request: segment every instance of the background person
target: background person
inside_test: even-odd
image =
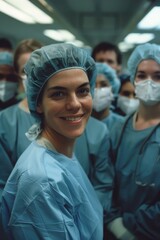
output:
[[[18,85],[19,77],[15,71],[13,65],[13,56],[11,53],[2,51],[1,53],[0,51],[0,111],[18,102],[16,98],[16,96]]]
[[[122,60],[122,56],[121,52],[117,46],[109,42],[101,42],[95,46],[92,51],[92,55],[93,59],[97,62],[106,63],[115,70],[117,74],[119,74],[121,70]]]
[[[25,86],[26,75],[24,72],[24,66],[29,58],[32,51],[36,50],[37,49],[42,47],[42,43],[41,43],[35,39],[25,39],[20,42],[19,43],[16,48],[14,54],[14,66],[15,70],[18,74],[20,77],[19,81],[17,98],[18,100],[22,100],[25,99],[25,103],[24,101],[23,104],[28,104],[26,103],[25,88],[24,90]]]
[[[4,52],[2,51],[7,52],[5,51],[12,53],[13,53],[13,48],[12,44],[10,40],[6,38],[0,38],[0,52]]]
[[[123,118],[116,114],[112,112],[111,108],[111,104],[114,98],[114,93],[115,93],[117,89],[117,85],[119,85],[119,81],[116,74],[115,70],[111,68],[111,67],[104,63],[96,63],[97,75],[93,101],[93,107],[92,116],[106,124],[106,125],[109,130],[110,131],[114,123],[118,121],[123,121]]]
[[[121,239],[156,240],[160,239],[160,197],[160,180],[159,176],[160,168],[160,147],[160,77],[160,45],[152,44],[147,43],[139,46],[134,50],[129,59],[128,64],[128,68],[131,76],[131,80],[135,85],[135,93],[140,102],[137,112],[127,118],[124,125],[118,123],[111,133],[112,153],[114,158],[115,172],[115,180],[112,207],[108,214],[108,219],[106,218],[108,224],[108,228],[117,239]]]
[[[117,100],[116,109],[115,108],[114,112],[122,116],[125,116],[131,114],[137,110],[139,106],[139,101],[135,96],[135,87],[133,83],[132,83],[130,79],[130,75],[123,74],[125,75],[121,75],[120,78],[121,85],[120,87],[118,96]]]

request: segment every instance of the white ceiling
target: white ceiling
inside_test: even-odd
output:
[[[21,40],[27,38],[34,38],[40,41],[44,44],[54,43],[55,41],[43,35],[43,31],[46,29],[66,29],[73,33],[79,41],[83,41],[87,45],[93,47],[101,41],[108,41],[117,44],[122,41],[127,34],[133,32],[140,32],[136,27],[137,24],[150,9],[153,5],[159,4],[160,1],[150,0],[45,0],[53,9],[53,13],[49,11],[41,5],[44,0],[30,0],[55,19],[53,24],[26,24],[12,18],[0,12],[0,37],[5,37],[9,38],[12,42],[14,46]],[[154,31],[156,37],[153,41],[156,43],[160,43],[160,31]]]

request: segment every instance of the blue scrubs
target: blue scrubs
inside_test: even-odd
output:
[[[135,130],[133,127],[133,116],[128,122],[121,137],[121,141],[118,148],[117,147],[120,137],[120,133],[122,130],[122,124],[118,124],[111,133],[111,136],[113,152],[112,153],[115,159],[115,169],[116,177],[113,198],[113,205],[109,212],[107,219],[108,223],[118,217],[122,217],[125,227],[131,231],[139,240],[143,239],[148,240],[160,240],[160,125],[141,130]]]
[[[19,107],[19,103],[15,105],[10,107],[0,112],[0,166],[1,164],[0,171],[0,204],[1,202],[1,197],[2,191],[10,173],[11,173],[12,169],[19,157],[30,143],[32,143],[26,138],[25,134],[28,130],[30,126],[32,126],[35,121],[33,117],[30,114]]]
[[[71,159],[52,150],[49,150],[35,142],[33,142],[21,156],[12,172],[4,189],[2,200],[2,221],[10,240],[43,240],[76,240],[102,240],[103,234],[102,208],[92,187],[86,175],[78,162],[74,157]]]
[[[110,111],[109,114],[109,116],[108,116],[101,121],[104,123],[105,123],[109,130],[110,132],[112,129],[112,128],[114,125],[115,124],[119,122],[124,122],[124,117],[123,117],[119,115],[114,113],[115,112]]]
[[[109,132],[105,124],[98,120],[92,117],[90,117],[83,135],[76,139],[75,153],[79,161],[89,178],[95,190],[104,209],[107,210],[110,206],[112,194],[113,184],[113,176],[114,172],[113,168],[109,154],[110,144]]]
[[[76,157],[77,157],[86,173],[89,177],[96,191],[101,202],[105,209],[107,208],[111,198],[113,168],[111,168],[110,160],[107,156],[107,152],[109,148],[110,144],[109,139],[109,135],[105,125],[91,116],[87,124],[85,132],[78,139],[76,143],[75,150]],[[16,162],[20,156],[29,145],[31,143],[25,135],[29,128],[34,124],[35,120],[30,114],[19,107],[19,105],[16,105],[5,110],[0,113],[0,125],[1,123],[0,132],[0,166],[1,164],[0,173],[0,204],[1,200],[2,191],[9,176]]]

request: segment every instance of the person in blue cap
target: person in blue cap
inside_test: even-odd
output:
[[[70,44],[54,44],[40,48],[33,52],[25,67],[25,71],[27,76],[27,95],[30,112],[38,122],[28,131],[28,137],[35,140],[31,144],[20,157],[7,182],[2,197],[2,222],[9,239],[51,239],[80,239],[102,239],[102,230],[103,226],[102,221],[102,208],[98,199],[86,175],[80,166],[73,153],[75,139],[82,134],[84,130],[92,109],[92,98],[91,93],[93,92],[95,80],[95,65],[94,61],[85,51]]]
[[[74,151],[77,158],[92,184],[105,211],[109,207],[111,200],[111,193],[113,181],[112,182],[113,169],[111,166],[111,161],[107,154],[106,154],[110,147],[109,132],[105,124],[90,116],[85,129],[82,135],[77,138],[74,148]],[[3,111],[1,111],[0,116],[1,127],[0,130],[0,166],[1,164],[0,173],[0,206],[1,204],[1,198],[3,189],[8,178],[13,168],[17,161],[20,156],[29,145],[30,141],[25,135],[30,126],[34,124],[36,120],[30,113],[26,97],[17,104]],[[32,51],[41,47],[41,44],[34,39],[26,39],[19,43],[15,51],[14,58],[14,63],[15,69],[23,81],[25,89],[27,80],[26,75],[24,72],[24,64],[29,58]]]
[[[19,77],[16,73],[13,66],[13,55],[10,53],[5,51],[1,51],[3,52],[0,52],[0,111],[18,102],[16,98],[16,93],[17,93]]]
[[[96,85],[94,90],[93,107],[92,116],[106,124],[107,128],[110,130],[115,122],[119,121],[123,121],[123,117],[119,116],[119,115],[114,113],[111,109],[111,105],[114,98],[114,94],[118,93],[117,92],[117,86],[119,86],[119,81],[116,74],[115,70],[105,63],[98,63],[97,61],[96,66],[97,72]]]
[[[112,153],[115,169],[115,179],[112,206],[106,219],[109,231],[113,234],[114,238],[109,239],[135,240],[134,239],[156,240],[160,239],[160,179],[159,175],[160,171],[160,91],[160,45],[147,43],[137,46],[131,55],[128,61],[128,67],[132,82],[134,83],[136,96],[139,99],[140,103],[138,110],[133,114],[127,118],[124,124],[118,124],[111,133]]]

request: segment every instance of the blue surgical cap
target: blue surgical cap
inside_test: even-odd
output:
[[[160,46],[156,44],[153,44],[148,43],[144,44],[137,46],[131,55],[128,61],[128,69],[130,73],[131,77],[131,81],[134,82],[135,77],[138,65],[139,65],[141,61],[148,59],[151,59],[155,61],[159,64],[160,64]]]
[[[120,82],[118,78],[115,70],[105,63],[101,63],[97,62],[96,63],[97,74],[103,74],[109,81],[112,87],[112,90],[114,94],[117,94],[120,86]]]
[[[13,54],[10,53],[6,51],[2,51],[1,53],[0,51],[0,65],[6,65],[13,66]]]
[[[91,56],[84,50],[73,45],[65,43],[60,44],[53,44],[43,47],[32,52],[30,58],[25,66],[25,72],[27,76],[27,95],[29,108],[32,115],[39,118],[39,114],[36,111],[37,106],[40,94],[46,83],[52,76],[64,70],[71,69],[79,68],[86,72],[89,80],[92,94],[95,86],[96,70],[95,63]]]

